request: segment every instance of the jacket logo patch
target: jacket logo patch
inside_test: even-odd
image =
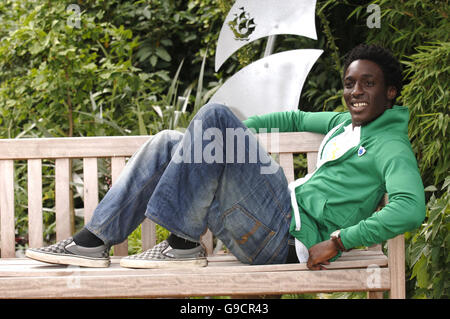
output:
[[[362,146],[360,146],[358,150],[357,155],[360,157],[366,153],[366,149]]]

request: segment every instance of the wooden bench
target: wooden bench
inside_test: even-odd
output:
[[[115,246],[111,266],[107,268],[85,268],[70,266],[46,264],[25,258],[15,258],[15,160],[26,160],[28,181],[28,247],[40,247],[44,245],[43,234],[42,159],[55,160],[55,190],[56,240],[62,240],[72,235],[73,230],[70,183],[70,167],[72,159],[83,159],[84,182],[84,220],[89,220],[98,202],[98,158],[111,158],[111,175],[114,182],[130,156],[147,140],[148,136],[124,137],[49,138],[35,139],[0,139],[0,238],[1,242],[0,275],[0,298],[94,298],[117,297],[173,297],[222,295],[226,296],[295,294],[325,292],[368,291],[368,298],[383,298],[382,291],[390,291],[390,298],[405,298],[405,275],[404,240],[402,235],[388,241],[388,256],[383,255],[380,245],[362,250],[353,250],[344,254],[336,261],[327,266],[328,270],[309,271],[304,264],[286,264],[253,266],[241,264],[235,257],[225,254],[212,254],[212,237],[209,232],[203,240],[208,249],[208,266],[204,268],[168,270],[120,268],[119,256],[127,254],[127,242]],[[317,157],[317,151],[323,136],[311,133],[281,133],[278,147],[279,161],[289,181],[294,179],[293,153],[307,153],[308,171],[314,170]],[[147,219],[142,225],[142,249],[148,249],[156,243],[155,225]],[[258,136],[269,152],[275,151],[267,134]]]

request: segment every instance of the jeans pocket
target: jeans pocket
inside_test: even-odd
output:
[[[229,234],[232,240],[232,244],[229,248],[236,257],[242,261],[243,256],[247,262],[251,263],[259,253],[265,246],[270,239],[274,236],[275,232],[260,221],[243,207],[237,204],[224,213],[223,221],[223,225]]]

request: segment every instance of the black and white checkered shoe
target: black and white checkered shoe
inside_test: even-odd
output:
[[[171,247],[167,241],[163,241],[152,248],[142,253],[125,257],[121,259],[120,264],[122,267],[135,268],[179,268],[202,267],[207,266],[207,262],[205,249],[200,245],[191,249],[175,249]]]
[[[65,240],[60,241],[53,245],[41,248],[30,248],[26,250],[25,256],[39,261],[56,264],[60,264],[73,265],[87,267],[107,267],[110,265],[109,250],[108,246],[88,247],[83,247],[78,245],[74,242],[72,237]]]

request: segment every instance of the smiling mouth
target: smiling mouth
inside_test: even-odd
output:
[[[368,106],[368,103],[366,102],[355,102],[351,103],[351,104],[354,109],[360,109]]]

